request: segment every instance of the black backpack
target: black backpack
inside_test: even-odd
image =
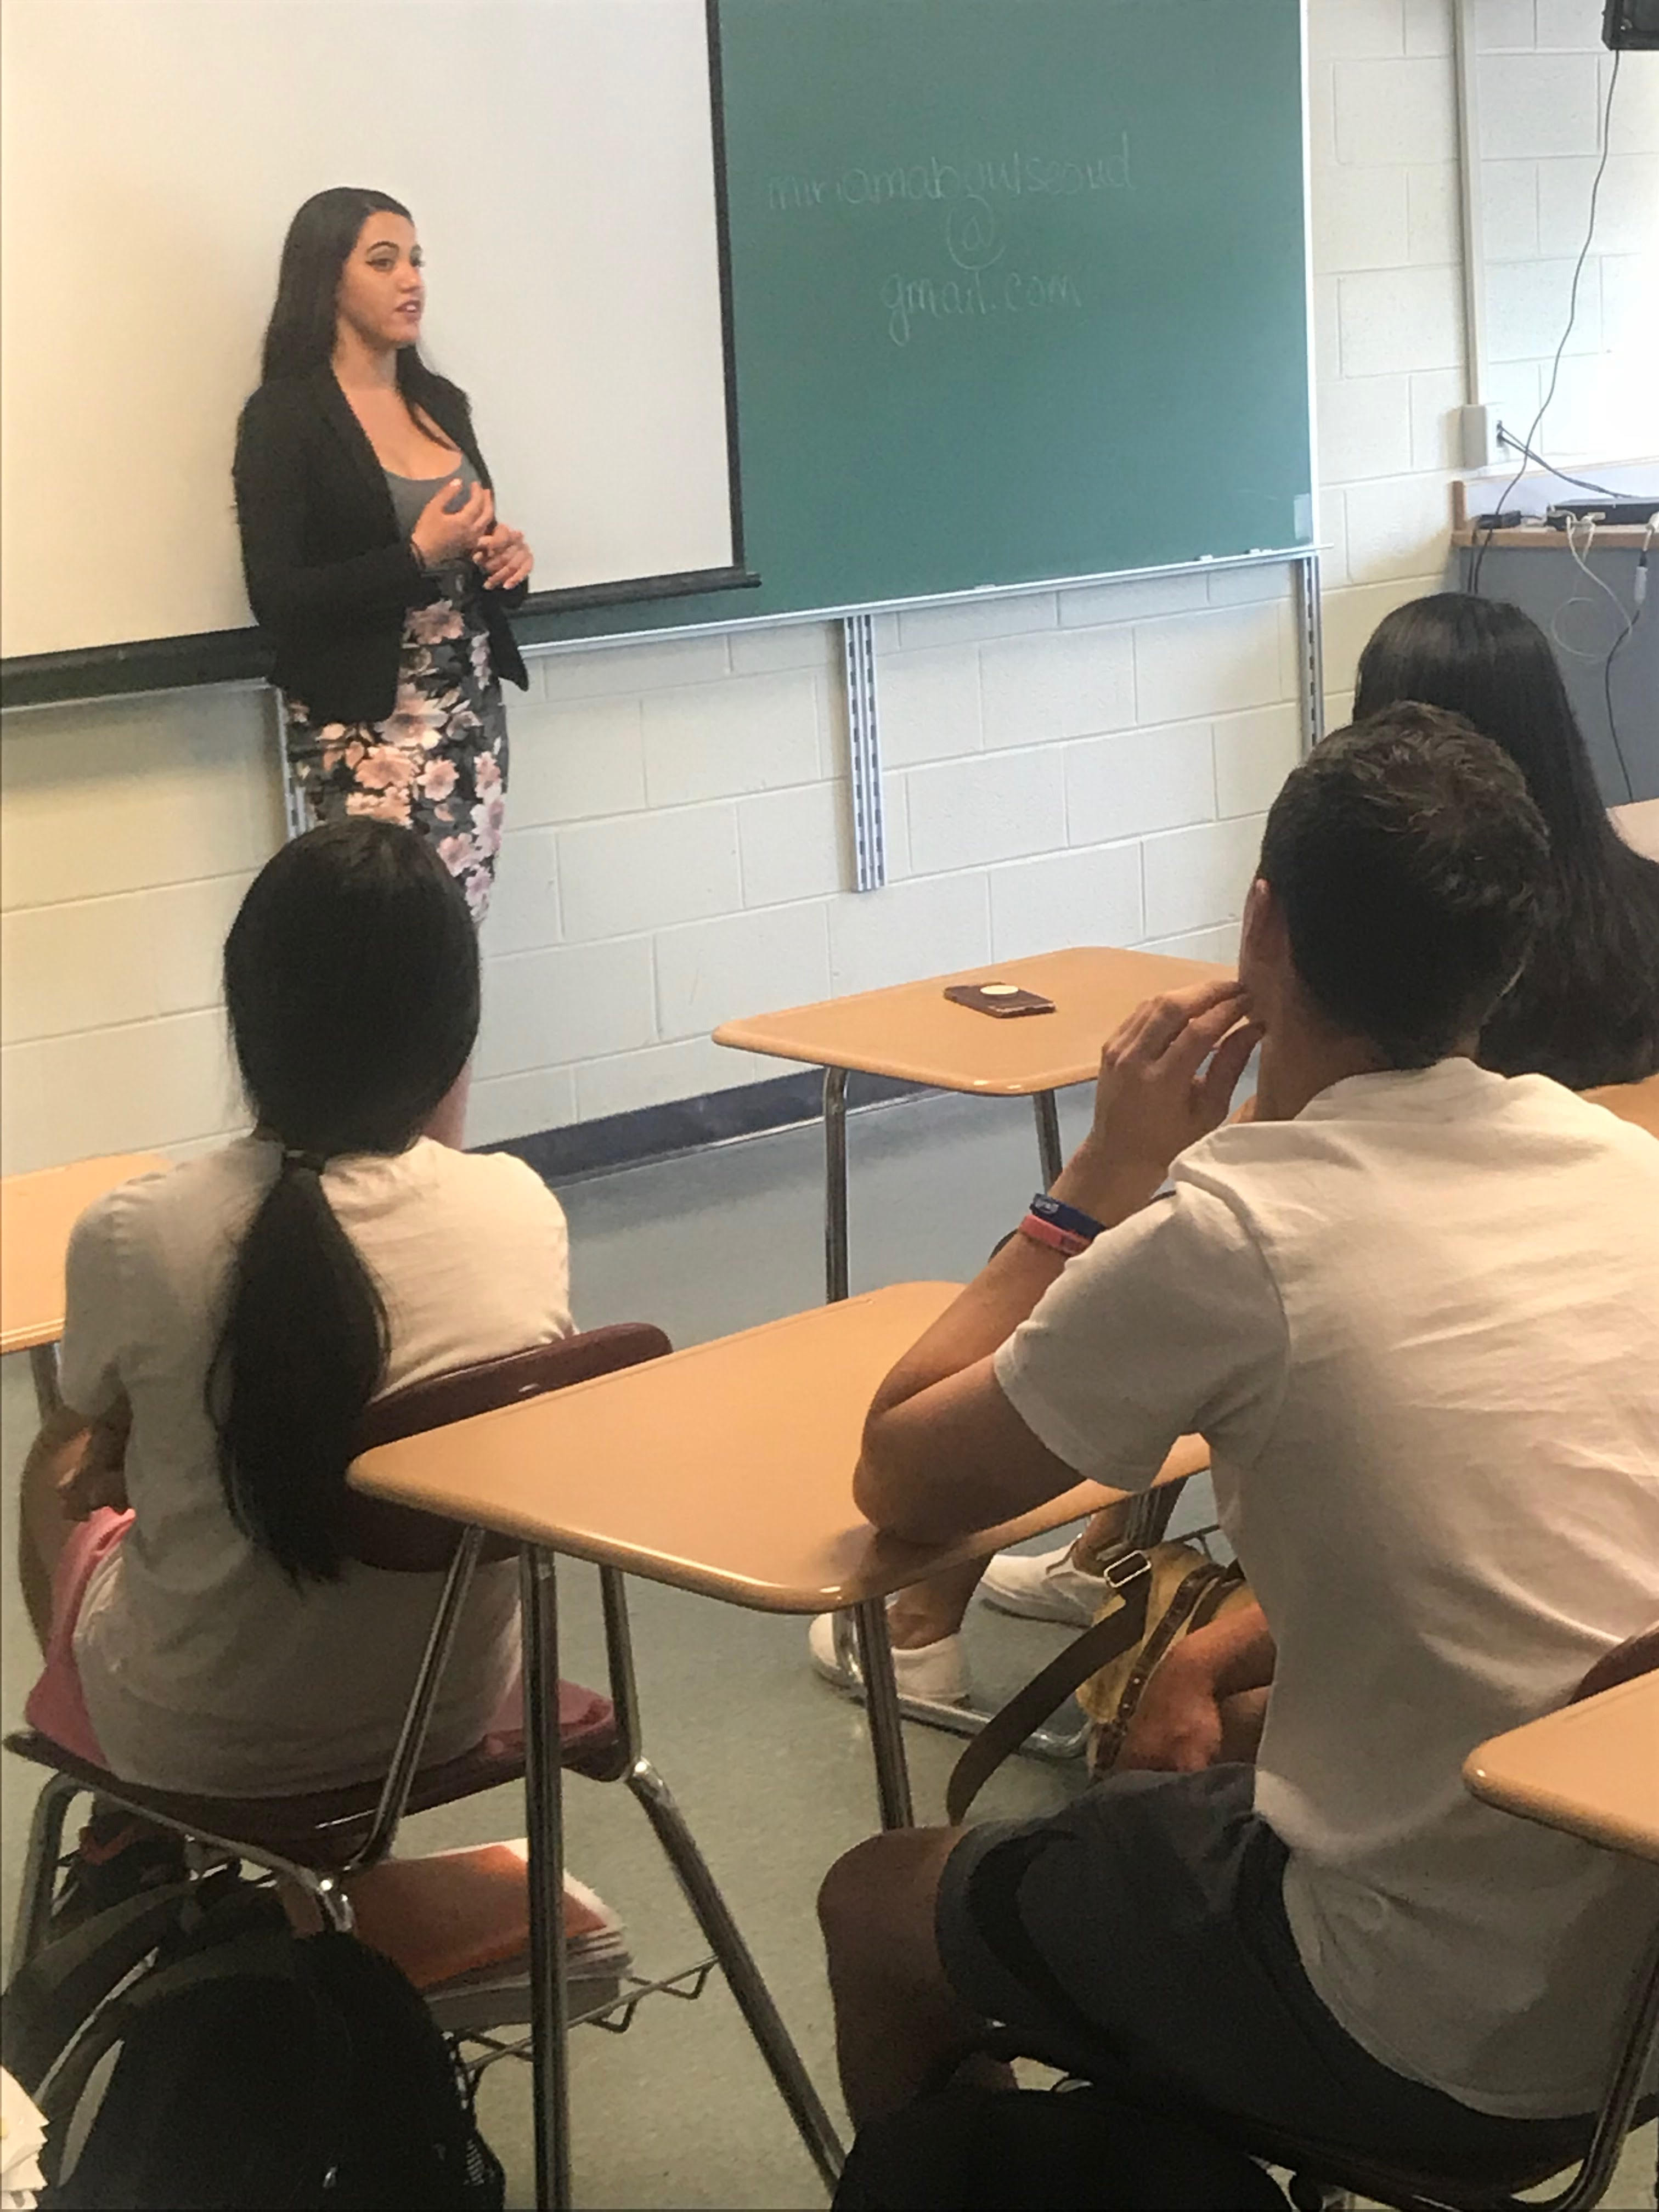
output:
[[[343,1934],[295,1937],[273,1891],[228,1873],[135,1897],[43,1947],[7,1990],[0,2055],[48,2120],[44,2205],[95,2212],[240,2212],[240,2208],[362,2208],[362,2212],[501,2207],[502,2170],[477,2133],[449,2051],[417,1993],[392,1961]],[[89,2095],[96,2076],[107,2076],[101,2100]]]
[[[1185,2123],[1092,2085],[1057,2091],[1006,2091],[954,2086],[919,2099],[902,2112],[860,2130],[834,2197],[834,2212],[1288,2212],[1287,2199],[1269,2175],[1243,2152]]]

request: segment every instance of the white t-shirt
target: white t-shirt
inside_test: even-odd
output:
[[[1291,1121],[1224,1127],[1176,1162],[1172,1190],[1079,1255],[994,1359],[1000,1387],[1032,1432],[1079,1474],[1129,1490],[1145,1486],[1180,1432],[1210,1440],[1219,1512],[1278,1641],[1277,1673],[1256,1774],[1256,1808],[1290,1847],[1284,1897],[1300,1956],[1319,1996],[1356,2041],[1395,2070],[1492,2115],[1548,2118],[1595,2106],[1642,1929],[1659,1923],[1659,1872],[1475,1803],[1460,1781],[1461,1762],[1477,1742],[1564,1703],[1599,1655],[1659,1620],[1659,1142],[1540,1077],[1504,1079],[1455,1058],[1421,1072],[1363,1075],[1333,1085]]]
[[[122,1776],[153,1787],[228,1796],[286,1794],[354,1783],[385,1770],[431,1622],[440,1578],[347,1565],[338,1581],[295,1585],[238,1529],[225,1504],[203,1397],[236,1245],[276,1170],[276,1147],[249,1138],[179,1167],[122,1185],[85,1212],[70,1239],[61,1385],[66,1404],[96,1417],[125,1395],[133,1413],[125,1471],[136,1522],[88,1586],[73,1644],[90,1719],[107,1759]],[[380,1286],[388,1311],[388,1389],[569,1333],[568,1235],[560,1205],[530,1168],[507,1155],[465,1155],[423,1138],[402,1155],[344,1157],[325,1171],[326,1197]],[[515,1673],[520,1650],[514,1563],[483,1566],[476,1575],[427,1741],[433,1760],[458,1754],[477,1741]]]

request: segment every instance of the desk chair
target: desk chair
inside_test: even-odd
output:
[[[443,1585],[389,1768],[382,1783],[286,1798],[234,1800],[194,1796],[134,1786],[33,1730],[6,1737],[5,1748],[51,1771],[33,1817],[9,1972],[14,1975],[46,1938],[67,1806],[77,1793],[88,1790],[221,1856],[246,1860],[297,1884],[331,1926],[349,1933],[353,1923],[346,1882],[389,1854],[403,1818],[526,1777],[525,1729],[486,1737],[457,1759],[422,1769],[420,1752],[472,1573],[480,1559],[511,1557],[519,1548],[507,1539],[349,1492],[348,1548],[363,1564],[398,1572],[446,1572]],[[835,2133],[740,1932],[666,1784],[643,1753],[623,1578],[617,1570],[600,1568],[610,1696],[557,1683],[562,1766],[599,1783],[624,1782],[645,1812],[808,2149],[831,2184],[840,2160]],[[633,1322],[608,1327],[451,1372],[386,1395],[368,1411],[359,1448],[364,1451],[658,1358],[672,1348],[660,1329]],[[477,1987],[428,1992],[438,2023],[488,2047],[493,2029],[529,2021],[528,1978],[493,1983],[483,2009]],[[695,1996],[708,1969],[696,1966],[657,1984],[625,1983],[617,1996],[580,2014],[586,2020],[626,2012],[655,1988]],[[556,2051],[533,2054],[538,2065],[565,2077],[563,1974],[556,1972]],[[535,1727],[544,1686],[526,1674],[526,1725]]]
[[[1659,2042],[1659,1933],[1656,1929],[1635,1961],[1612,2065],[1587,2143],[1581,2123],[1563,2122],[1558,2138],[1526,2168],[1496,2175],[1488,2169],[1434,2173],[1376,2160],[1335,2145],[1286,2132],[1249,2118],[1188,2104],[1158,2106],[1170,2118],[1187,2120],[1292,2175],[1289,2193],[1299,2212],[1320,2212],[1354,2194],[1401,2212],[1587,2212],[1602,2200],[1629,2132],[1659,2112],[1659,2099],[1642,2094]],[[1569,1702],[1577,1703],[1659,1668],[1659,1629],[1631,1639],[1603,1656],[1586,1674]],[[988,2046],[1000,2057],[1026,2057],[1075,2073],[1077,2054],[1026,2035],[997,2032]],[[1547,2198],[1519,2197],[1574,2165],[1577,2167],[1562,2190]],[[1138,2101],[1150,2101],[1137,2087],[1125,2091]]]

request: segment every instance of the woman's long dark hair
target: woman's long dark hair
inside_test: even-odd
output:
[[[263,342],[261,381],[304,377],[331,363],[337,337],[337,300],[342,270],[370,215],[390,212],[413,222],[408,209],[391,196],[371,188],[340,186],[321,191],[303,203],[292,219],[281,252],[276,296]],[[412,344],[398,348],[394,368],[399,389],[411,406],[424,406],[445,386]]]
[[[224,946],[225,997],[235,1056],[259,1133],[282,1149],[272,1183],[242,1239],[234,1266],[224,1328],[208,1376],[206,1399],[227,1504],[238,1525],[295,1580],[335,1578],[342,1568],[346,1472],[360,1416],[383,1382],[388,1348],[386,1315],[380,1291],[327,1201],[322,1167],[342,1154],[398,1154],[415,1139],[466,1066],[477,1031],[480,1000],[477,940],[463,895],[426,842],[402,826],[362,817],[324,826],[285,846],[262,870],[246,896]]]
[[[1659,1070],[1659,866],[1629,848],[1611,827],[1550,643],[1532,619],[1511,604],[1448,592],[1413,601],[1384,617],[1360,657],[1354,709],[1356,721],[1402,698],[1455,711],[1507,750],[1520,766],[1551,835],[1554,878],[1552,909],[1523,972],[1482,1034],[1480,1059],[1503,1073],[1543,1073],[1577,1090],[1640,1079]]]

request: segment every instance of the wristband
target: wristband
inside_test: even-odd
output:
[[[1027,1213],[1018,1225],[1018,1232],[1030,1240],[1059,1252],[1066,1258],[1077,1256],[1089,1249],[1091,1239],[1077,1235],[1032,1211]]]
[[[1039,1218],[1050,1222],[1086,1244],[1104,1232],[1105,1225],[1084,1212],[1043,1193],[1038,1193],[1030,1200],[1030,1212]]]

